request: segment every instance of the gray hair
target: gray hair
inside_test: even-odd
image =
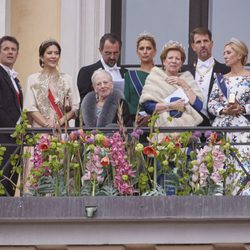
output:
[[[91,78],[92,85],[96,84],[95,83],[95,80],[96,76],[101,75],[106,75],[108,79],[112,82],[112,78],[111,74],[103,69],[100,68],[100,69],[94,71],[94,72]]]

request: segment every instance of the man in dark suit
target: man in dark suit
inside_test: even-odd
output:
[[[0,39],[0,128],[10,128],[15,127],[19,119],[21,114],[23,97],[21,88],[18,81],[16,77],[17,73],[12,69],[15,63],[18,55],[19,47],[19,43],[14,37],[10,36],[5,36]],[[10,156],[15,150],[17,146],[8,146],[5,151],[4,158],[0,167],[3,172],[3,175],[9,178],[12,176],[11,181],[15,183],[17,182],[17,174],[12,175],[12,169],[10,164],[8,164],[8,160]],[[6,191],[6,195],[14,196],[15,190],[10,181],[8,181],[5,177],[1,176],[1,181]],[[9,134],[4,134],[0,133],[0,144],[5,143],[10,144],[16,141],[12,138],[11,138]]]
[[[116,84],[123,84],[124,80],[123,80],[126,69],[122,67],[117,67],[117,63],[119,59],[121,50],[121,45],[122,45],[121,41],[117,35],[112,33],[107,33],[102,36],[100,40],[99,50],[101,55],[101,59],[95,63],[81,68],[78,74],[77,83],[78,89],[80,94],[81,102],[87,93],[93,90],[92,85],[91,78],[94,71],[100,68],[104,69],[112,75],[112,79],[114,83],[114,87],[116,87]],[[76,126],[79,126],[79,120],[76,120]]]
[[[199,126],[210,126],[215,117],[208,112],[207,105],[208,101],[213,85],[215,79],[214,77],[214,73],[219,73],[226,74],[231,70],[225,65],[220,63],[212,57],[212,51],[213,43],[212,39],[212,35],[209,29],[202,27],[198,27],[193,30],[190,34],[190,40],[191,46],[193,50],[197,56],[197,60],[194,64],[185,66],[183,70],[188,70],[192,73],[194,77],[201,89],[205,99],[202,110],[201,114],[203,117],[203,123]]]

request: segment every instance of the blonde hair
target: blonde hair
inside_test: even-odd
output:
[[[180,43],[176,41],[170,41],[164,45],[161,53],[160,58],[162,63],[162,65],[167,56],[168,52],[172,50],[179,51],[181,53],[181,57],[182,63],[184,63],[186,59],[185,49],[184,48],[181,43]]]
[[[236,38],[232,38],[225,44],[224,49],[226,46],[230,46],[237,54],[242,56],[241,58],[241,62],[243,66],[246,65],[248,58],[248,48],[244,42]]]

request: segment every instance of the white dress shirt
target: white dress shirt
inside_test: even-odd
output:
[[[124,90],[124,80],[121,75],[120,72],[120,67],[116,66],[118,65],[116,64],[112,67],[111,67],[105,63],[102,57],[101,58],[101,62],[105,70],[111,74],[114,86],[114,88],[119,89],[123,94]]]
[[[15,77],[16,78],[18,74],[14,69],[10,69],[10,68],[2,64],[0,64],[8,74],[9,75],[13,85],[15,89],[18,94],[20,93],[16,83],[15,81]]]
[[[195,78],[196,82],[197,82],[202,92],[204,97],[204,101],[202,111],[200,111],[208,117],[207,109],[208,95],[210,82],[213,70],[213,67],[215,62],[213,57],[211,57],[205,61],[200,61],[202,60],[198,59],[196,67]]]

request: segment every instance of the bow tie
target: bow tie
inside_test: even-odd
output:
[[[14,70],[9,70],[9,74],[11,78],[12,77],[14,79],[17,77],[18,73]]]
[[[111,67],[107,70],[111,71],[113,71],[116,70],[114,71],[120,70],[120,67],[115,66],[113,67],[111,69]]]
[[[209,67],[209,64],[207,63],[202,63],[198,64],[199,69],[200,68],[204,68],[202,67],[207,68]]]

